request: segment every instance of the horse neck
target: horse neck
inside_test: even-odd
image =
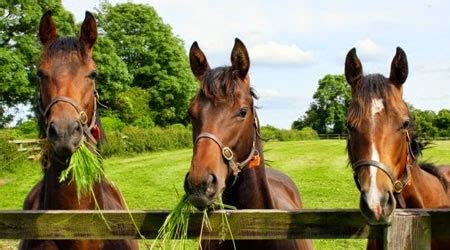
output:
[[[234,206],[239,209],[270,209],[274,208],[273,201],[270,192],[268,181],[267,181],[264,163],[264,158],[262,150],[262,142],[258,137],[256,140],[256,147],[260,155],[261,160],[259,166],[251,169],[247,168],[240,173],[235,184],[224,192],[223,199],[225,204]],[[232,181],[231,179],[230,186]]]
[[[100,194],[101,190],[100,183],[95,184],[94,188],[93,188],[95,195],[95,200],[90,193],[81,195],[80,199],[78,199],[77,192],[77,183],[69,177],[64,181],[60,182],[59,177],[61,176],[61,172],[68,167],[68,163],[65,163],[58,160],[51,154],[48,157],[49,160],[44,169],[44,177],[40,200],[41,209],[59,209],[70,210],[87,209],[91,210],[96,208],[95,201],[96,200],[99,206],[102,207],[103,201]]]
[[[423,170],[417,163],[411,167],[411,174],[409,182],[405,187],[401,194],[405,202],[407,208],[446,208],[450,207],[450,199],[443,185],[439,179],[435,176]]]

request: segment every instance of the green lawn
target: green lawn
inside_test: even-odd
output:
[[[345,141],[331,140],[315,141],[271,142],[265,145],[265,157],[273,168],[278,169],[289,175],[296,183],[300,189],[305,208],[357,208],[359,199],[357,190],[353,182],[351,169],[347,165],[347,157],[345,151]],[[184,176],[189,167],[192,149],[154,153],[149,153],[128,157],[115,157],[105,160],[106,175],[122,190],[130,209],[171,209],[177,202],[176,190],[183,192],[182,188]],[[0,209],[17,209],[21,208],[23,200],[29,190],[41,177],[39,165],[35,163],[18,166],[14,172],[8,172],[0,169]],[[435,142],[434,147],[425,151],[422,159],[437,163],[450,163],[450,141]],[[315,240],[315,249],[363,249],[365,245],[365,240]],[[0,241],[0,250],[15,244],[10,241]]]

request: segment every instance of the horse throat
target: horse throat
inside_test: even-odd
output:
[[[258,167],[252,168],[245,168],[239,175],[234,185],[229,188],[227,188],[223,195],[223,200],[225,204],[234,206],[238,209],[271,209],[275,208],[271,194],[269,184],[266,175],[264,161],[264,157],[262,151],[262,145],[261,140],[257,139],[256,143],[256,147],[260,155],[260,163]],[[230,186],[233,181],[229,182]]]

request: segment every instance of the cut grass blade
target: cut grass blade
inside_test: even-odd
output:
[[[186,249],[186,245],[188,237],[189,215],[197,209],[189,203],[187,199],[187,195],[186,194],[182,196],[180,201],[167,217],[159,231],[157,236],[150,249],[158,248],[159,249]],[[233,242],[234,250],[236,248],[231,230],[225,210],[225,207],[235,209],[235,207],[223,204],[220,194],[218,198],[212,207],[213,211],[216,208],[223,211],[222,215],[221,230],[222,240],[226,240],[227,230],[230,234]],[[206,207],[202,212],[203,213],[202,220],[202,224],[200,230],[200,234],[197,242],[200,249],[201,249],[202,236],[205,229],[209,231],[213,231],[209,218],[209,211]]]
[[[80,146],[74,153],[71,158],[68,168],[62,171],[59,180],[61,182],[66,181],[70,177],[70,182],[74,181],[76,184],[77,196],[79,200],[83,194],[88,194],[93,193],[93,189],[95,184],[101,181],[101,180],[104,175],[104,171],[102,165],[102,159],[99,153],[96,151],[94,146],[89,145],[85,140]]]

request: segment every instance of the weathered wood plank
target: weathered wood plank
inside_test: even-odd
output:
[[[392,219],[391,226],[386,228],[384,240],[384,249],[389,250],[427,250],[431,249],[431,223],[430,216],[427,212],[421,211],[396,211]]]
[[[362,238],[383,239],[387,228],[383,226],[369,227],[358,209],[341,209],[337,210],[242,210],[210,213],[210,222],[212,226],[213,232],[204,231],[203,239],[231,239],[226,227],[222,226],[222,220],[223,212],[227,216],[234,239],[273,239],[308,238],[312,239],[335,238]],[[129,239],[133,238],[140,239],[130,217],[132,215],[141,233],[148,239],[154,238],[167,215],[169,211],[120,211],[106,210],[102,212],[108,222],[109,228],[105,224],[98,211],[0,211],[0,238],[10,239]],[[419,213],[427,212],[430,216],[432,237],[450,239],[450,210],[401,210],[396,212],[395,217],[399,213]],[[202,218],[202,213],[193,213],[191,217],[188,235],[191,239],[199,236]]]
[[[0,211],[0,238],[17,239],[122,239],[139,237],[130,218],[131,213],[141,233],[147,238],[154,238],[168,213],[168,211],[133,211],[129,213],[125,211],[102,211],[111,229],[109,230],[98,211]],[[371,228],[367,226],[364,219],[358,210],[304,210],[300,211],[296,210],[291,211],[277,210],[241,210],[237,211],[225,211],[234,239],[275,239],[298,238],[381,238],[383,234],[383,228]],[[212,212],[209,217],[212,226],[213,232],[204,232],[203,239],[216,239],[231,238],[228,232],[226,236],[223,234],[229,230],[222,226],[222,212]],[[196,213],[191,215],[189,230],[188,234],[191,239],[199,236],[202,218],[202,213]]]

